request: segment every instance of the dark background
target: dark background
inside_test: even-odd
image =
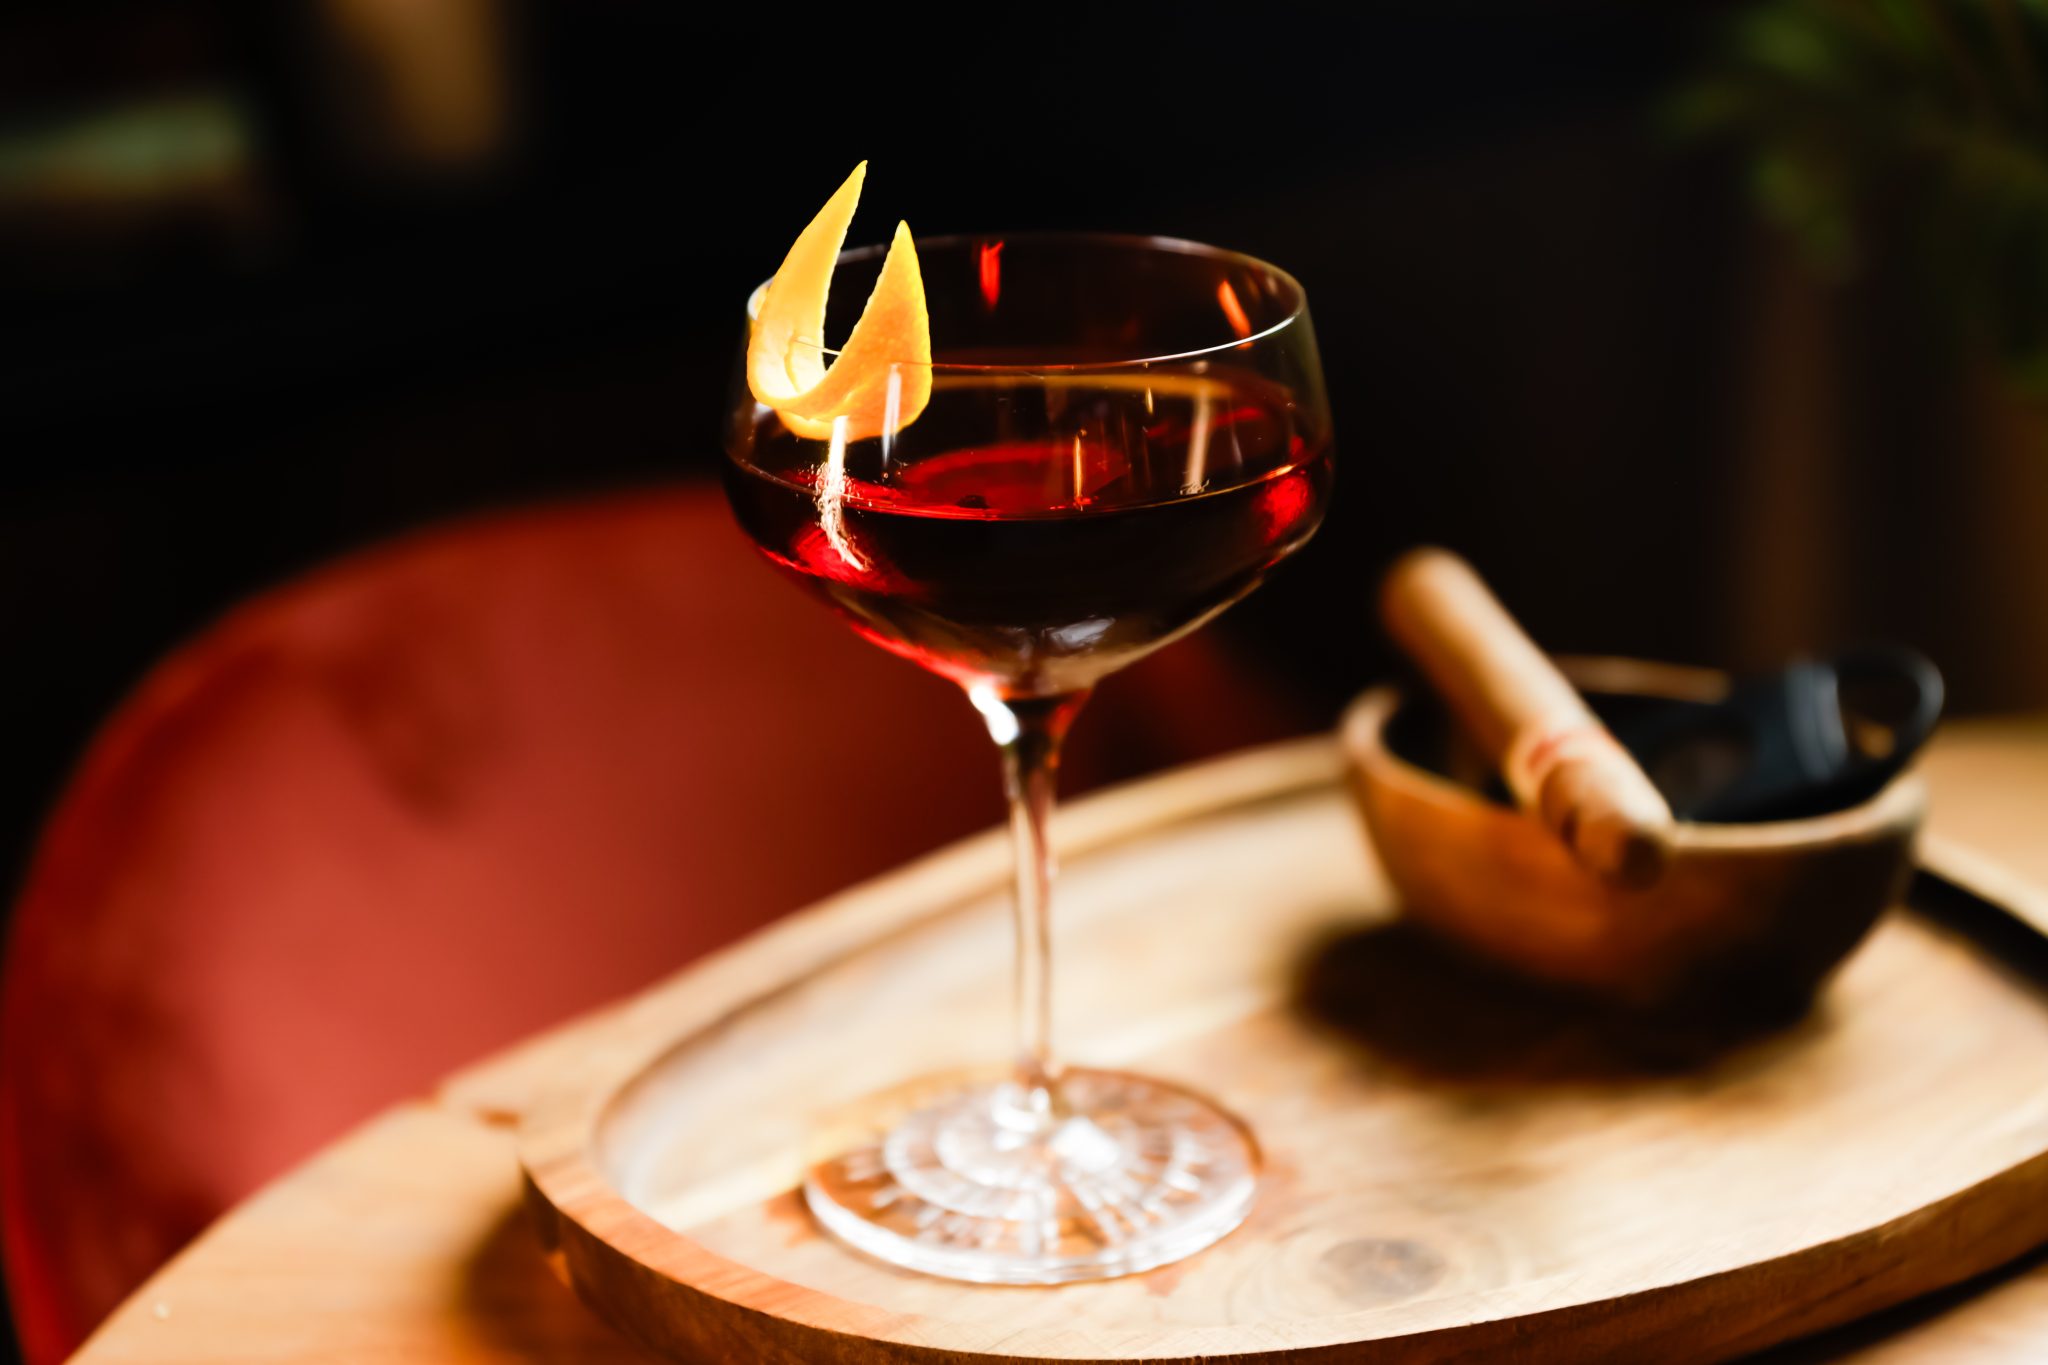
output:
[[[712,468],[743,296],[857,159],[873,161],[856,240],[880,239],[899,215],[919,232],[1069,226],[1182,235],[1247,250],[1289,267],[1308,287],[1333,391],[1342,471],[1332,521],[1307,555],[1226,624],[1328,711],[1387,664],[1368,615],[1375,569],[1408,543],[1441,540],[1470,553],[1547,644],[1739,666],[1874,634],[1916,641],[1947,665],[1959,710],[2011,709],[2048,700],[2048,666],[2026,626],[2048,602],[2035,420],[1972,364],[1925,342],[1911,292],[1879,268],[1825,290],[1750,212],[1734,154],[1663,133],[1658,110],[1709,54],[1725,6],[1507,3],[842,6],[811,18],[783,7],[612,0],[553,5],[52,0],[0,10],[0,620],[9,734],[0,771],[0,867],[14,885],[38,822],[95,724],[154,659],[238,600],[348,550],[419,525],[508,504],[702,475]]]
[[[1255,612],[1333,696],[1361,684],[1371,667],[1363,591],[1375,562],[1407,541],[1446,537],[1501,571],[1550,577],[1516,604],[1576,636],[1558,642],[1701,658],[1715,654],[1705,579],[1677,559],[1723,443],[1729,290],[1744,209],[1708,169],[1654,136],[1649,109],[1688,60],[1700,15],[1683,7],[1450,5],[1102,6],[1072,17],[953,6],[821,17],[809,58],[773,58],[751,8],[614,2],[540,7],[459,4],[502,64],[472,147],[436,152],[433,131],[408,136],[374,42],[419,43],[434,81],[436,27],[371,40],[349,30],[350,6],[69,3],[14,16],[0,42],[0,99],[17,140],[196,93],[230,110],[247,152],[181,183],[13,198],[0,283],[0,599],[16,738],[0,784],[0,831],[10,864],[92,726],[153,659],[239,598],[353,547],[438,518],[516,501],[689,476],[711,470],[743,296],[857,158],[873,161],[858,237],[880,238],[898,215],[920,232],[1075,225],[1225,242],[1287,265],[1309,286],[1339,417],[1344,489],[1315,567],[1290,574]],[[1586,534],[1601,518],[1650,515],[1676,523],[1677,541],[1633,584],[1610,570],[1646,543],[1640,523],[1605,548]],[[1583,498],[1569,536],[1535,537],[1532,520]],[[1614,595],[1663,601],[1653,615],[1612,609]]]

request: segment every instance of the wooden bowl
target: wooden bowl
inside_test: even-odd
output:
[[[1409,916],[1436,933],[1529,976],[1647,1006],[1683,1000],[1735,998],[1752,1004],[1802,1002],[1905,888],[1925,805],[1924,785],[1909,771],[1862,804],[1808,819],[1737,825],[1678,824],[1661,877],[1653,887],[1635,891],[1609,884],[1583,869],[1543,824],[1481,794],[1469,755],[1461,762],[1451,728],[1434,708],[1412,705],[1390,686],[1366,693],[1348,710],[1341,728],[1350,781],[1378,855]],[[1604,715],[1645,697],[1716,698],[1727,690],[1727,676],[1709,671],[1613,659],[1567,661],[1565,671]]]

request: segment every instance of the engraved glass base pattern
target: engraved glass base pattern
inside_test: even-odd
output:
[[[1154,1079],[1078,1068],[1062,1075],[1056,1107],[1046,1108],[1043,1094],[1013,1081],[981,1083],[918,1108],[886,1132],[812,1166],[803,1185],[807,1204],[824,1228],[871,1257],[929,1274],[982,1283],[1051,1284],[1135,1273],[1179,1260],[1215,1242],[1242,1222],[1253,1199],[1260,1157],[1242,1123],[1193,1093]]]

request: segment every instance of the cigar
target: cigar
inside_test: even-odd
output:
[[[1488,759],[1498,768],[1520,808],[1542,819],[1586,868],[1622,886],[1643,887],[1653,883],[1662,871],[1665,837],[1673,821],[1669,807],[1639,766],[1591,711],[1577,691],[1510,616],[1467,562],[1447,551],[1428,547],[1408,553],[1390,569],[1383,584],[1382,615],[1390,635],[1423,671]]]

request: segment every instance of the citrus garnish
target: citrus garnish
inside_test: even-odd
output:
[[[828,365],[822,332],[831,280],[864,180],[866,163],[862,161],[798,237],[766,290],[754,322],[747,355],[748,382],[756,401],[774,410],[793,433],[806,438],[852,441],[907,427],[925,409],[931,391],[929,318],[918,260],[907,225],[899,222],[872,293],[845,344]]]

